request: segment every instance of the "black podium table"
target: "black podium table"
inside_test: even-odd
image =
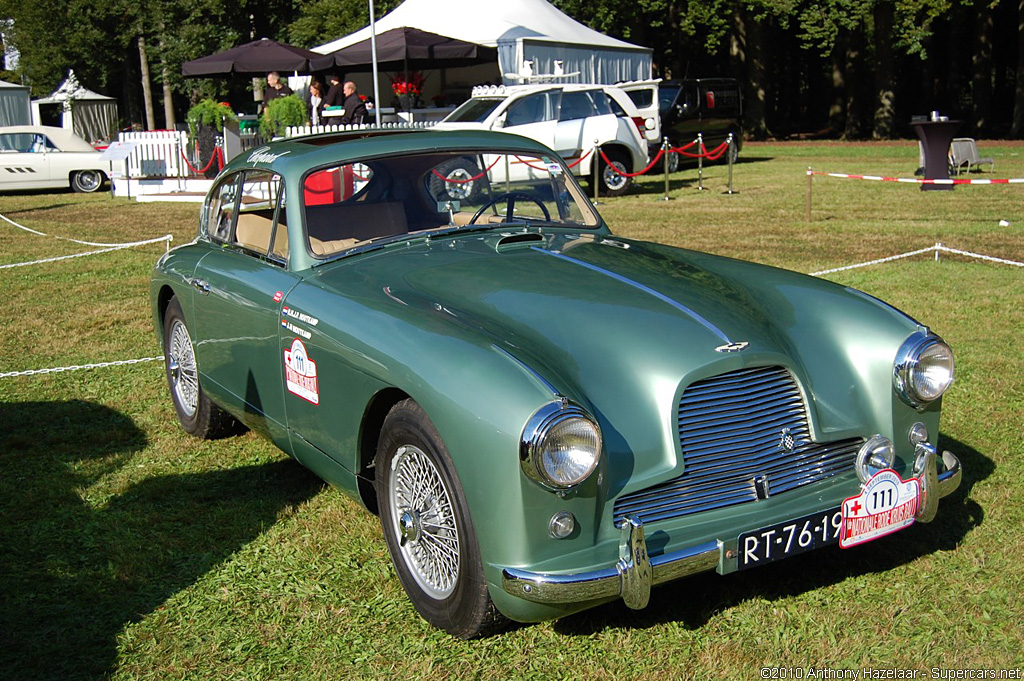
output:
[[[921,142],[924,156],[924,179],[949,179],[948,156],[952,140],[962,121],[951,120],[941,121],[924,120],[911,122]],[[927,183],[921,185],[921,191],[938,190],[952,190],[955,186],[951,184],[933,184]]]

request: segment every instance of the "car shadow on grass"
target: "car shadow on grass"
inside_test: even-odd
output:
[[[618,601],[559,620],[554,626],[561,634],[589,636],[609,628],[644,629],[668,622],[682,623],[687,629],[698,629],[719,613],[751,599],[780,600],[840,583],[849,578],[872,573],[885,573],[928,554],[955,550],[969,532],[984,523],[984,509],[969,497],[973,486],[991,475],[995,468],[993,461],[969,446],[941,435],[938,448],[953,451],[960,460],[964,471],[960,489],[940,501],[938,515],[931,524],[919,524],[897,533],[848,550],[833,546],[792,557],[754,570],[722,576],[711,572],[670,583],[653,589],[649,607],[638,611],[631,610]]]
[[[117,636],[127,624],[141,619],[270,527],[282,511],[313,496],[323,487],[321,481],[291,461],[176,475],[158,475],[131,483],[108,499],[82,498],[99,479],[109,476],[105,489],[117,489],[117,478],[127,464],[145,465],[132,457],[147,446],[147,437],[128,416],[93,402],[75,401],[0,404],[0,547],[0,678],[92,678],[111,671],[117,660]]]

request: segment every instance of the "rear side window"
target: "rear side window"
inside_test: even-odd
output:
[[[288,250],[284,205],[283,184],[279,175],[265,170],[247,170],[225,178],[215,189],[204,208],[203,220],[205,233],[213,240],[225,244],[239,247],[252,254],[266,257],[282,265],[286,261]]]
[[[629,97],[639,109],[643,109],[652,105],[654,97],[652,88],[626,91]]]
[[[576,120],[593,116],[598,114],[597,109],[588,92],[563,92],[559,116],[560,121]],[[611,113],[609,109],[606,113]]]

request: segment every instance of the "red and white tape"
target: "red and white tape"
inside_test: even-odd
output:
[[[1024,178],[998,179],[933,179],[888,177],[882,176],[824,172],[808,169],[807,176],[815,175],[847,179],[858,179],[862,180],[894,182],[916,184],[955,185],[969,185],[1024,184]]]

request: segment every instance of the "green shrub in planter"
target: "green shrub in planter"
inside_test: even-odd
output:
[[[218,132],[222,132],[225,119],[236,123],[238,118],[228,104],[216,102],[212,99],[207,98],[194,105],[187,114],[187,121],[189,125],[191,134],[195,136],[201,127],[214,127]]]
[[[304,125],[307,121],[307,108],[304,102],[295,94],[272,100],[267,106],[260,119],[260,132],[265,138],[280,137],[284,135],[287,127]]]

